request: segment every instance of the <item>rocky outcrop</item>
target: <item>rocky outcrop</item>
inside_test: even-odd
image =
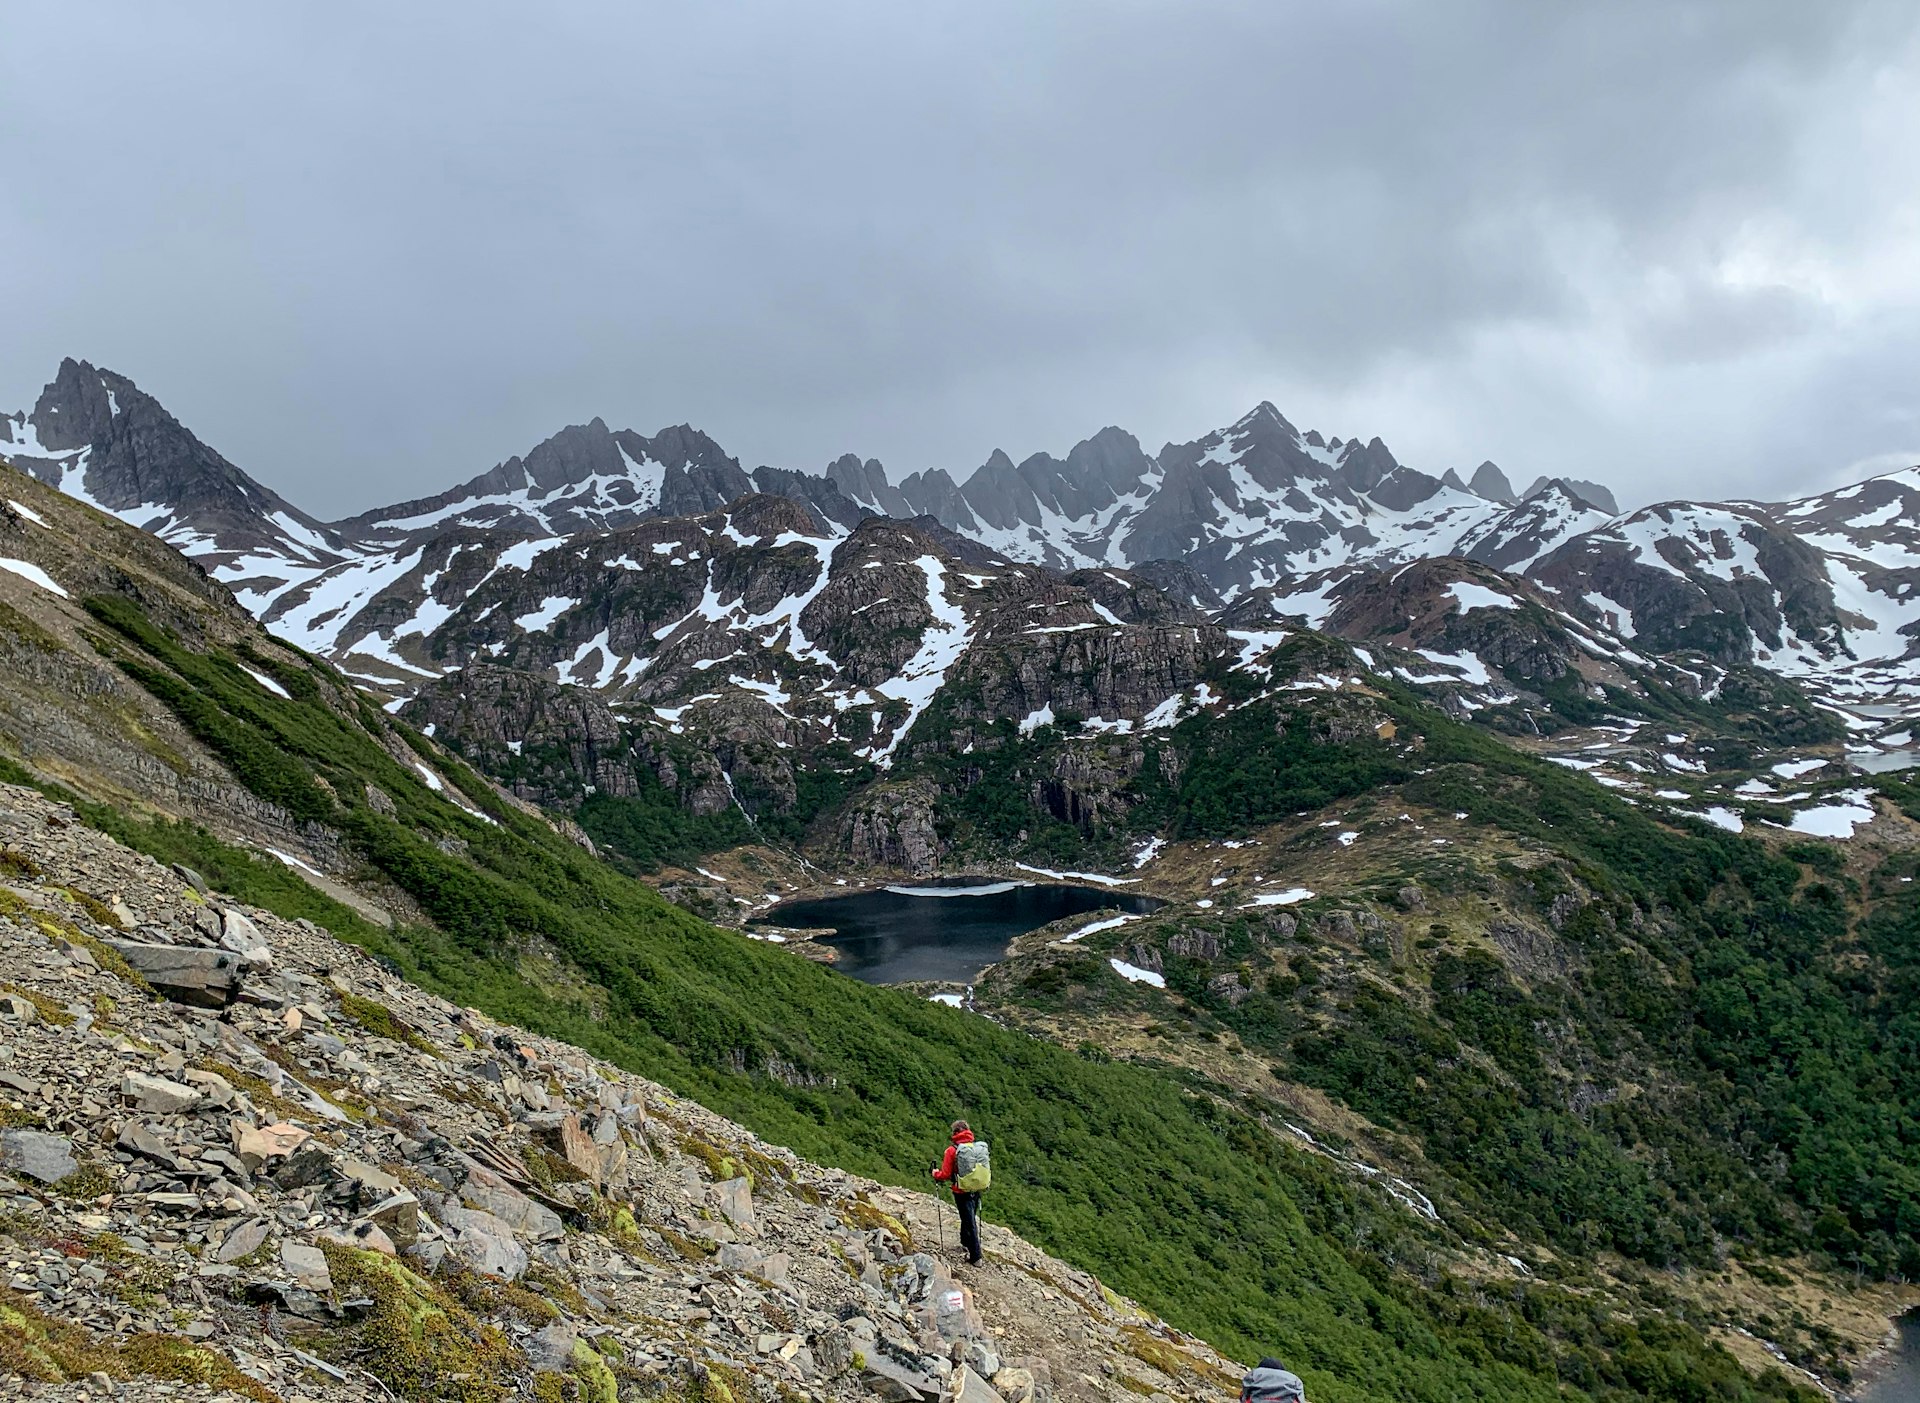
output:
[[[600,697],[585,689],[557,685],[536,674],[492,665],[478,665],[422,689],[403,710],[404,719],[495,776],[518,796],[539,805],[564,806],[577,802],[585,786],[621,797],[635,792],[634,755],[620,724]]]
[[[928,781],[886,782],[869,787],[832,820],[834,827],[833,845],[850,861],[864,867],[892,869],[922,876],[933,872],[944,849],[935,826],[936,788]]]

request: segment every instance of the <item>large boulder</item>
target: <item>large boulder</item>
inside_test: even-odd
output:
[[[468,1179],[461,1189],[461,1198],[469,1207],[483,1212],[506,1224],[513,1233],[535,1240],[556,1241],[564,1237],[564,1224],[555,1212],[525,1195],[500,1175],[477,1164],[470,1170]]]
[[[48,1184],[55,1183],[77,1172],[79,1165],[72,1153],[70,1143],[64,1136],[27,1129],[0,1129],[0,1169]]]
[[[449,1228],[454,1229],[453,1252],[476,1272],[512,1281],[522,1275],[528,1267],[528,1257],[509,1224],[492,1214],[478,1209],[448,1207],[441,1214]]]

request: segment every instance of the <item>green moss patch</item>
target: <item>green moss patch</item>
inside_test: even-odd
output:
[[[450,1399],[462,1403],[496,1403],[517,1396],[526,1361],[499,1325],[484,1321],[447,1290],[379,1253],[331,1244],[323,1246],[337,1290],[370,1298],[374,1303],[365,1320],[345,1335],[340,1348],[400,1396],[415,1399]]]

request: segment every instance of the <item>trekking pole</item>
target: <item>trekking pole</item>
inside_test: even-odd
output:
[[[944,1240],[944,1218],[937,1189],[934,1194],[935,1214],[942,1256],[944,1257],[946,1252]]]

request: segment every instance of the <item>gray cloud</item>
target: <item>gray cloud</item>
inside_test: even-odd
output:
[[[1158,443],[1193,437],[1264,397],[1329,432],[1381,434],[1405,460],[1434,469],[1496,457],[1514,471],[1603,478],[1625,497],[1788,494],[1918,442],[1905,370],[1920,322],[1920,277],[1904,267],[1919,212],[1916,17],[1908,5],[1749,0],[1542,6],[1511,0],[1311,6],[1265,0],[912,6],[743,0],[725,5],[154,6],[16,1],[0,19],[0,308],[0,395],[22,404],[67,353],[131,374],[236,462],[323,515],[436,489],[594,414],[644,429],[690,419],[752,463],[815,467],[843,450],[964,474],[993,448],[1059,451],[1109,421]]]

